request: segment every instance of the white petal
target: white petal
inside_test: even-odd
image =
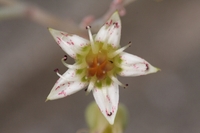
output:
[[[62,76],[63,76],[63,78],[59,78],[57,82],[55,84],[47,98],[47,100],[53,100],[62,98],[72,94],[86,87],[89,84],[86,82],[81,82],[81,79],[80,81],[78,77],[77,79],[76,71],[72,69],[68,69]],[[71,78],[72,80],[73,78],[77,80],[72,81],[68,81],[66,80]]]
[[[73,58],[77,58],[76,57],[77,52],[81,49],[80,48],[85,46],[89,44],[89,41],[79,36],[66,33],[67,32],[60,31],[53,29],[49,28],[49,30],[51,34],[60,47],[69,55]]]
[[[144,75],[157,72],[159,69],[154,67],[146,61],[143,59],[137,56],[124,52],[123,51],[120,55],[120,57],[122,61],[120,64],[120,68],[122,68],[122,71],[118,74],[121,76],[137,76]]]
[[[113,46],[114,48],[118,48],[120,45],[121,29],[121,22],[118,12],[115,12],[107,22],[103,25],[99,31],[96,36],[95,41],[99,41],[104,43],[108,43],[108,44]]]
[[[114,124],[115,117],[117,112],[119,100],[119,89],[118,84],[116,84],[112,83],[110,86],[104,87],[100,89],[96,88],[93,89],[93,95],[98,106],[99,106],[100,110],[103,114],[110,124]]]

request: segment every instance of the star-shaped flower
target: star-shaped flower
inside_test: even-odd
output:
[[[66,55],[62,60],[63,64],[69,69],[62,75],[57,72],[58,76],[60,77],[55,84],[47,98],[47,100],[53,100],[65,97],[70,95],[78,91],[87,87],[86,91],[88,92],[92,91],[96,102],[100,110],[110,124],[113,124],[117,112],[119,100],[119,85],[124,87],[128,86],[123,84],[117,79],[117,75],[124,76],[135,76],[144,75],[157,72],[159,69],[156,68],[143,59],[137,56],[124,52],[123,51],[130,46],[130,43],[125,46],[120,48],[121,26],[121,21],[117,11],[115,12],[107,22],[103,25],[99,31],[96,36],[92,36],[89,25],[87,28],[89,35],[89,41],[79,36],[56,30],[50,28],[49,30],[52,35],[60,47],[70,56],[75,59],[75,64],[71,65],[66,63]]]

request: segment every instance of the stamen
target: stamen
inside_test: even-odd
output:
[[[68,68],[73,69],[81,69],[85,67],[86,66],[82,63],[83,64],[75,64],[71,65],[66,63],[65,61],[67,60],[66,56],[65,55],[61,60],[64,65]]]
[[[126,84],[126,87],[128,87],[128,84]],[[125,87],[124,89],[126,89]]]
[[[110,58],[112,58],[116,56],[122,52],[126,49],[131,46],[131,42],[130,41],[127,45],[117,50],[112,53],[109,53],[108,56]]]
[[[57,75],[62,79],[69,82],[72,81],[74,81],[81,80],[77,77],[75,77],[71,78],[73,77],[67,78],[63,77],[59,72],[59,69],[57,67],[55,70],[54,68],[54,73],[55,71]],[[80,78],[82,76],[81,74]]]
[[[94,76],[93,79],[92,77],[88,86],[87,90],[88,94],[94,87],[96,80],[96,78]]]
[[[66,56],[68,55],[64,55],[64,61],[66,61],[68,57]]]
[[[124,88],[127,88],[128,85],[126,83],[126,85],[122,83],[116,78],[113,76],[111,77],[110,77],[113,81]]]
[[[55,71],[57,75],[61,78],[65,80],[67,79],[65,78],[59,73],[59,69],[57,67],[55,70],[54,68],[54,73]]]
[[[53,72],[58,72],[60,70],[57,68],[53,70],[55,71]]]
[[[98,50],[94,43],[93,37],[90,29],[91,29],[91,26],[87,26],[86,28],[88,31],[90,41],[93,54],[97,54],[98,52]]]

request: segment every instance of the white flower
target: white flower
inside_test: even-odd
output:
[[[100,109],[100,110],[110,124],[113,124],[117,112],[119,100],[119,85],[125,87],[127,86],[123,84],[117,79],[117,75],[124,76],[134,76],[145,75],[151,73],[157,72],[159,70],[151,65],[143,59],[134,55],[124,52],[123,51],[130,46],[130,43],[125,46],[120,48],[121,26],[121,22],[119,17],[118,12],[115,12],[108,21],[104,24],[95,37],[92,36],[89,25],[87,28],[89,35],[90,41],[76,35],[69,34],[65,32],[52,29],[48,29],[60,47],[70,56],[75,59],[75,64],[70,65],[65,62],[66,58],[65,56],[62,61],[65,66],[69,68],[62,76],[57,72],[60,77],[54,86],[47,98],[47,100],[53,100],[65,97],[70,95],[82,89],[87,87],[86,91],[88,92],[92,91],[96,102]]]

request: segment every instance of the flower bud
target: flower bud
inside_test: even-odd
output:
[[[127,125],[127,117],[128,113],[126,107],[122,104],[120,102],[119,106],[114,123],[113,125],[110,125],[108,121],[105,118],[100,111],[100,110],[95,102],[91,102],[86,109],[85,115],[87,124],[88,124],[89,129],[91,133],[97,133],[95,132],[102,133],[120,133],[124,132],[125,129]]]

